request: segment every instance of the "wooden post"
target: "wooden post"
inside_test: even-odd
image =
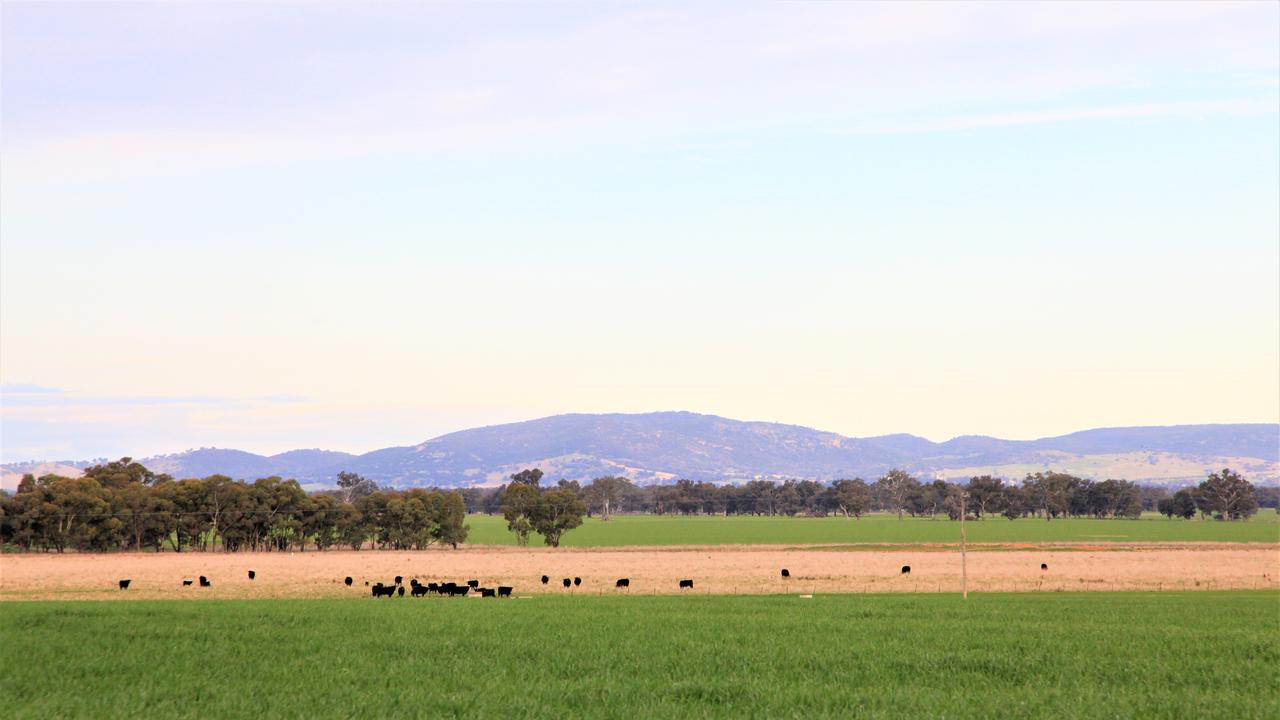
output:
[[[962,565],[962,589],[963,599],[967,600],[968,593],[967,590],[967,547],[965,527],[965,517],[966,513],[965,502],[966,493],[962,490],[960,507],[961,511],[960,526]]]

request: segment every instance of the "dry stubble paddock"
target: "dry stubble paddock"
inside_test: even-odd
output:
[[[761,546],[579,549],[525,549],[476,546],[457,550],[272,553],[44,554],[0,556],[0,600],[70,599],[308,597],[365,595],[364,582],[390,582],[395,575],[427,581],[479,579],[485,585],[512,584],[518,593],[565,592],[558,584],[561,578],[579,576],[585,581],[574,593],[614,593],[614,579],[630,577],[632,593],[675,593],[679,578],[694,578],[698,593],[867,592],[954,592],[960,588],[960,555],[955,549],[925,546],[888,549]],[[978,591],[1149,590],[1280,588],[1280,546],[1272,544],[1152,545],[1117,544],[1105,546],[984,546],[968,553],[969,589]],[[181,586],[181,580],[207,575],[214,584],[211,589]],[[118,591],[115,583],[124,577],[132,580],[129,591]],[[537,580],[543,573],[552,577],[552,585],[542,586]],[[348,574],[356,580],[350,590],[340,582]],[[784,566],[793,574],[788,582],[778,576]],[[902,565],[911,565],[910,576],[899,574]],[[257,580],[247,580],[248,569],[256,570]]]

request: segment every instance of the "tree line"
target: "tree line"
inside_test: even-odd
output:
[[[584,485],[572,479],[542,486],[543,472],[535,467],[515,473],[499,488],[388,490],[355,473],[339,472],[335,489],[307,494],[295,480],[270,477],[247,482],[220,475],[176,480],[125,458],[86,469],[80,478],[25,475],[13,495],[0,493],[0,542],[26,550],[64,551],[153,550],[324,550],[330,548],[421,549],[437,544],[455,547],[467,539],[466,513],[502,515],[521,546],[537,533],[552,548],[590,515],[606,521],[615,513],[817,516],[838,515],[855,520],[875,510],[904,516],[959,519],[962,494],[968,518],[1136,518],[1145,510],[1157,510],[1169,517],[1239,520],[1255,514],[1261,501],[1274,508],[1280,495],[1275,488],[1258,489],[1229,468],[1210,474],[1203,483],[1173,493],[1123,480],[1090,480],[1059,472],[1037,472],[1014,484],[985,474],[961,484],[935,480],[924,482],[902,470],[892,469],[876,480],[842,479],[825,484],[810,480],[755,480],[739,485],[683,480],[668,485],[638,485],[623,476],[603,476]]]
[[[1142,486],[1127,480],[1091,480],[1056,471],[1028,474],[1020,483],[1008,482],[988,475],[973,477],[963,484],[936,480],[924,482],[896,468],[870,483],[860,478],[835,480],[829,485],[810,480],[756,481],[735,485],[681,479],[673,484],[641,486],[623,477],[605,476],[586,484],[562,479],[554,486],[539,488],[542,471],[534,469],[512,475],[511,483],[497,488],[470,488],[459,491],[470,513],[502,514],[522,543],[533,526],[537,513],[522,510],[534,495],[526,488],[536,488],[544,497],[563,498],[559,493],[573,494],[586,506],[586,513],[607,520],[612,513],[707,515],[748,515],[825,516],[834,514],[857,519],[870,512],[890,512],[903,516],[959,518],[961,493],[965,496],[965,513],[975,520],[999,515],[1009,519],[1032,517],[1050,520],[1067,517],[1137,518],[1145,511],[1164,511],[1171,501],[1194,510],[1189,514],[1232,520],[1247,518],[1257,511],[1261,494],[1276,506],[1276,488],[1257,489],[1229,468],[1212,474],[1197,487],[1181,490],[1171,496],[1166,488]]]
[[[128,458],[88,468],[80,478],[25,475],[13,495],[0,495],[0,541],[24,550],[65,551],[155,550],[198,551],[324,550],[333,547],[396,549],[421,549],[437,543],[455,547],[466,540],[465,505],[459,493],[433,489],[387,490],[355,474],[340,473],[335,490],[308,494],[295,480],[269,477],[245,483],[222,475],[178,480],[153,472]]]

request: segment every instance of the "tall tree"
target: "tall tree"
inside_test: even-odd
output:
[[[1219,518],[1225,520],[1237,520],[1249,517],[1257,512],[1258,505],[1252,484],[1245,480],[1237,473],[1229,469],[1224,469],[1220,472],[1212,473],[1199,487],[1199,502],[1202,509],[1210,513],[1216,513]]]
[[[513,475],[513,481],[502,493],[501,511],[508,524],[508,529],[516,534],[517,542],[519,546],[527,546],[529,533],[534,529],[532,519],[541,500],[541,495],[536,485],[525,482],[516,482]]]
[[[885,509],[896,512],[901,521],[907,509],[907,502],[912,492],[919,486],[919,482],[905,471],[898,469],[893,469],[876,481],[876,493],[880,497]]]
[[[601,521],[609,521],[613,507],[622,501],[632,486],[631,481],[625,477],[613,476],[602,476],[594,479],[584,490],[584,501],[591,505],[599,508]]]
[[[534,508],[530,520],[533,530],[542,535],[546,544],[551,547],[558,547],[564,533],[581,525],[587,508],[575,494],[567,490],[553,489],[543,493]]]
[[[378,490],[376,482],[353,472],[343,471],[338,473],[336,482],[341,502],[346,503],[353,503],[359,499],[367,496]]]
[[[537,468],[531,469],[524,469],[510,476],[511,484],[522,484],[531,486],[536,488],[539,487],[540,481],[543,476],[543,472]]]
[[[844,479],[836,479],[827,491],[829,502],[844,515],[847,520],[851,516],[858,519],[869,510],[872,500],[871,488],[860,477],[852,480]]]

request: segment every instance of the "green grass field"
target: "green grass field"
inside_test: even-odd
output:
[[[918,519],[908,517],[900,521],[895,515],[873,514],[856,521],[834,516],[826,518],[616,515],[607,523],[588,517],[582,526],[565,534],[561,544],[565,547],[599,547],[641,545],[799,544],[958,542],[959,524],[945,519]],[[1264,509],[1248,521],[1236,522],[1170,520],[1153,512],[1137,520],[1062,519],[1049,522],[1028,518],[1012,521],[999,517],[965,524],[970,542],[1112,542],[1129,541],[1280,542],[1280,521],[1274,509]],[[515,539],[500,516],[470,515],[470,544],[515,545]],[[540,537],[531,535],[531,545],[541,545]]]
[[[94,717],[574,717],[1044,717],[1267,718],[1280,713],[1280,593],[1243,592],[974,595],[967,603],[953,595],[922,595],[623,597],[541,597],[529,600],[411,599],[7,603],[0,607],[4,653],[0,703],[9,718]]]

